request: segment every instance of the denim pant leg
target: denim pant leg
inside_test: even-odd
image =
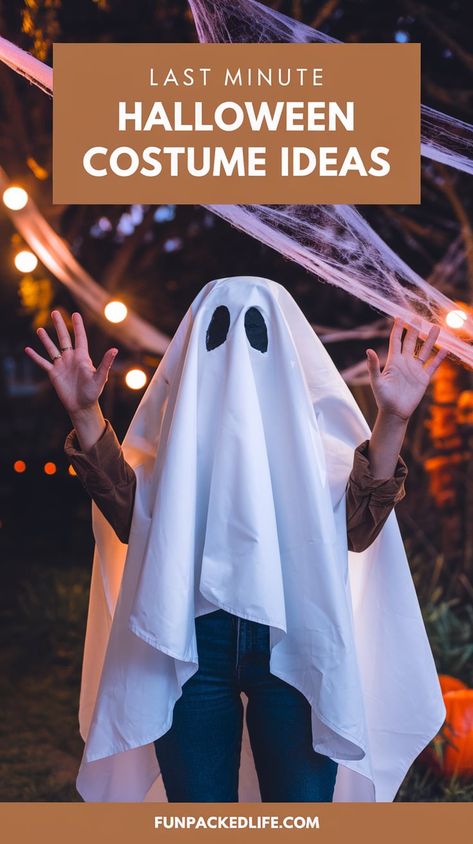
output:
[[[171,728],[154,742],[168,802],[238,802],[238,780],[243,723],[243,705],[236,680],[235,665],[235,643],[236,617],[221,609],[196,618],[196,629],[199,669],[182,687],[182,694],[175,704]]]
[[[182,695],[175,703],[171,728],[154,743],[167,797],[170,802],[238,802],[238,782],[243,722],[243,706],[240,695],[243,690],[247,696],[247,725],[263,802],[331,802],[338,764],[326,756],[315,752],[312,746],[310,705],[302,693],[269,672],[269,627],[260,623],[241,619],[223,610],[218,610],[195,619],[200,669],[183,685]]]
[[[248,731],[260,788],[262,802],[332,802],[338,764],[327,756],[314,751],[312,744],[311,707],[305,696],[291,685],[270,673],[269,668],[270,647],[269,626],[241,619],[238,622],[238,645],[237,666],[240,686],[248,697],[246,715]]]

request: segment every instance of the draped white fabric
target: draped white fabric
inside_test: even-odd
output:
[[[123,443],[124,453],[137,474],[137,491],[128,547],[122,544],[94,504],[93,513],[95,547],[80,704],[80,729],[86,744],[76,787],[87,801],[166,800],[152,742],[171,727],[173,707],[185,683],[199,667],[194,618],[219,607],[270,626],[270,671],[301,691],[311,703],[313,748],[338,761],[335,801],[391,801],[411,763],[439,729],[445,717],[443,698],[394,512],[366,553],[347,552],[345,490],[356,446],[370,434],[364,418],[330,358],[292,297],[272,280],[251,277],[221,278],[206,285],[186,313],[134,416]],[[246,727],[240,774],[240,800],[260,800]],[[269,340],[266,353],[251,345],[244,323],[249,307],[263,315]],[[225,340],[208,351],[206,344],[208,327],[216,308],[228,308],[230,326]]]

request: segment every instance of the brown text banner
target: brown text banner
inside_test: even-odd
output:
[[[415,204],[420,202],[420,44],[62,44],[53,47],[54,81],[53,120],[53,203],[179,203],[222,204],[245,203]]]
[[[243,804],[209,803],[115,803],[111,804],[83,803],[3,803],[0,809],[3,842],[19,844],[64,844],[80,844],[110,840],[117,844],[138,840],[142,844],[150,842],[231,841],[269,842],[271,836],[282,842],[322,842],[362,841],[366,844],[397,844],[401,841],[429,840],[429,844],[444,844],[454,831],[456,837],[469,840],[473,818],[473,803],[347,803],[343,804],[285,803]]]

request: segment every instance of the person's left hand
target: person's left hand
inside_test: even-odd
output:
[[[403,342],[402,333],[405,326],[401,318],[396,318],[390,336],[387,360],[381,373],[379,357],[373,349],[366,349],[371,384],[379,412],[395,415],[407,421],[421,400],[433,374],[447,355],[446,349],[433,350],[440,331],[439,326],[433,326],[416,355],[416,344],[419,339],[419,327],[408,326]]]

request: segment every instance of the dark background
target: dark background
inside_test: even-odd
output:
[[[23,352],[25,344],[42,349],[34,331],[39,324],[51,329],[49,313],[54,306],[67,314],[78,307],[66,289],[40,263],[32,278],[47,281],[45,299],[28,306],[20,289],[21,274],[14,268],[13,257],[22,242],[0,205],[0,532],[2,640],[0,686],[5,715],[0,721],[0,800],[80,800],[73,786],[82,748],[77,727],[78,690],[93,544],[89,501],[77,478],[70,476],[62,445],[71,425],[46,377]],[[362,302],[328,285],[199,206],[60,206],[51,204],[51,98],[0,63],[0,166],[26,187],[47,220],[67,242],[77,259],[99,283],[168,335],[172,335],[195,295],[212,278],[239,274],[268,276],[285,285],[313,324],[350,329],[381,317]],[[453,362],[444,376],[453,387],[443,400],[430,391],[411,421],[403,454],[409,466],[408,496],[398,507],[398,515],[439,672],[453,674],[472,686],[472,650],[473,542],[470,535],[472,506],[469,416],[459,421],[456,408],[461,395],[468,406],[471,375]],[[420,41],[422,45],[422,102],[472,124],[471,3],[361,0],[273,2],[266,4],[346,42]],[[133,0],[23,2],[0,2],[0,34],[50,64],[52,42],[189,42],[197,40],[192,16],[184,0]],[[445,279],[450,297],[470,304],[473,281],[472,178],[423,159],[421,206],[371,206],[360,209],[388,244],[419,273],[428,278],[453,242],[459,237],[466,259]],[[85,314],[92,358],[97,364],[108,345],[118,345],[120,353],[103,397],[103,408],[122,437],[142,395],[126,388],[122,374],[131,365],[142,365],[150,375],[159,360],[151,355],[134,354],[104,332],[104,326]],[[397,798],[404,800],[472,800],[473,784],[435,776],[418,762],[411,770]],[[383,350],[385,339],[331,344],[328,348],[340,369],[362,360],[367,345]],[[356,388],[355,395],[372,424],[375,412],[369,388]],[[57,473],[47,477],[42,468],[47,460],[57,463]],[[13,463],[20,458],[28,465],[23,475],[14,472]],[[434,430],[440,416],[445,422],[443,430]],[[431,460],[441,459],[440,476]]]

